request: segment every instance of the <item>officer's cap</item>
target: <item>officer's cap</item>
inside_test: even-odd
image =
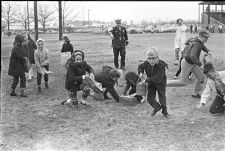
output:
[[[121,24],[121,19],[118,19],[116,20],[115,21],[116,24]]]

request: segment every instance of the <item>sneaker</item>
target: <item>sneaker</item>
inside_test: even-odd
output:
[[[61,105],[65,105],[67,101],[67,98],[65,101],[64,99],[61,103]]]
[[[14,92],[16,91],[12,92],[14,91],[10,92],[10,96],[17,96],[17,93]]]
[[[165,118],[168,118],[170,115],[168,113],[164,113],[166,114],[163,114]]]
[[[193,95],[192,93],[192,97],[195,98],[201,98],[201,95],[199,94]]]
[[[155,116],[157,112],[161,110],[161,106],[160,105],[160,109],[156,110],[154,108],[151,114],[151,116]]]
[[[175,75],[174,80],[178,79],[177,75],[176,77]]]

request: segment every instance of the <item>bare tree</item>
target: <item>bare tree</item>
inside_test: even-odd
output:
[[[15,17],[16,22],[21,23],[24,27],[25,31],[27,28],[27,19],[28,21],[26,6],[24,5],[22,6],[20,5],[17,10],[16,15],[16,19]]]
[[[74,10],[76,10],[71,4],[71,3],[64,1],[62,3],[62,28],[64,33],[65,31],[66,26],[67,28],[66,24],[70,21],[76,20],[74,19],[79,15],[79,11],[78,9],[76,13],[74,13]],[[58,7],[55,6],[56,10],[60,11],[59,10]]]
[[[43,28],[44,34],[46,30],[45,31],[46,24],[47,22],[52,20],[54,19],[50,16],[55,13],[54,12],[54,11],[50,9],[50,7],[46,4],[39,4],[38,7],[39,23],[40,22]]]
[[[3,3],[2,1],[2,17],[7,25],[7,29],[10,30],[10,24],[16,22],[15,17],[15,8],[12,2],[8,1],[4,1]]]

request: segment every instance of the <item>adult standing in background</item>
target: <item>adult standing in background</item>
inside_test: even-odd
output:
[[[115,68],[119,69],[118,68],[119,66],[118,59],[119,53],[121,57],[121,61],[120,68],[123,70],[125,70],[125,58],[126,52],[125,47],[127,46],[128,42],[128,37],[127,32],[125,27],[121,26],[121,19],[117,19],[116,21],[115,19],[116,25],[116,26],[112,28],[113,29],[109,31],[109,35],[112,40],[112,44],[114,57],[114,62]]]
[[[23,36],[24,36],[24,41],[25,39],[24,45],[25,43],[24,48],[25,50],[27,54],[26,54],[29,60],[30,68],[28,74],[29,74],[28,78],[28,82],[31,82],[33,78],[34,74],[33,75],[33,70],[35,65],[34,56],[34,52],[37,48],[37,46],[34,41],[30,36],[29,33],[25,32]]]
[[[198,27],[196,23],[195,25],[195,32],[197,35],[198,31]]]
[[[187,28],[184,24],[183,26],[183,20],[181,19],[177,19],[177,23],[178,25],[176,29],[175,44],[175,57],[176,61],[175,61],[174,65],[178,65],[179,61],[179,60],[181,57],[181,53],[183,50],[185,46],[186,38],[186,32]]]

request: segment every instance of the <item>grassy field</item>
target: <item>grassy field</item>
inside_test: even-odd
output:
[[[101,101],[97,101],[90,97],[88,99],[91,104],[91,107],[80,106],[74,110],[68,106],[61,106],[59,102],[68,97],[67,92],[64,87],[65,77],[65,70],[60,64],[60,53],[62,42],[58,40],[58,35],[38,35],[45,40],[46,46],[49,50],[51,55],[50,70],[54,72],[49,78],[50,87],[47,91],[42,84],[43,90],[42,94],[37,95],[36,77],[33,82],[27,83],[27,98],[13,97],[9,96],[10,87],[13,79],[7,74],[11,50],[14,37],[5,37],[1,39],[1,141],[0,149],[6,151],[10,150],[29,151],[33,150],[38,151],[76,151],[156,151],[225,151],[225,115],[211,115],[208,111],[211,102],[208,102],[200,111],[196,107],[200,99],[194,99],[190,96],[194,86],[193,84],[186,87],[174,88],[167,88],[167,97],[168,111],[171,116],[168,119],[164,118],[160,112],[154,117],[150,116],[152,108],[147,101],[136,106],[126,106],[113,100]],[[169,64],[169,69],[168,79],[172,79],[177,69],[173,64],[174,60],[174,33],[164,33],[153,35],[147,34],[129,35],[129,44],[127,48],[126,61],[126,71],[137,71],[138,60],[145,60],[147,48],[156,45],[160,50],[160,57]],[[95,70],[99,70],[103,64],[113,66],[113,56],[110,38],[106,35],[82,34],[68,34],[74,48],[83,50],[85,54],[85,59]],[[217,70],[225,70],[225,64],[219,65],[221,61],[225,61],[225,34],[213,34],[205,45],[211,50],[212,56],[212,60],[217,66]],[[122,88],[116,87],[119,93],[122,94]],[[17,86],[17,93],[19,93],[19,86]],[[188,37],[195,36],[188,34]]]

